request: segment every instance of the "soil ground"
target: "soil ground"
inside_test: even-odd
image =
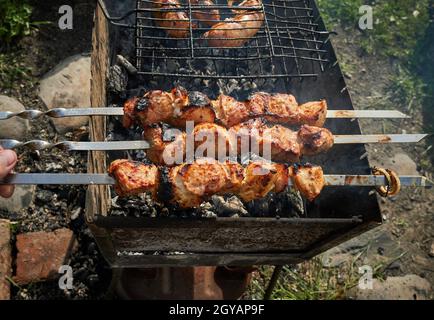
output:
[[[422,105],[415,105],[411,106],[398,102],[395,92],[391,91],[392,78],[397,75],[398,69],[394,62],[388,59],[377,56],[363,54],[360,48],[360,35],[357,30],[339,30],[339,35],[334,38],[333,43],[342,63],[346,66],[350,65],[350,71],[345,72],[346,76],[346,81],[356,109],[393,108],[411,116],[411,119],[399,120],[361,121],[362,132],[367,134],[372,133],[432,133],[432,125],[434,117],[434,104],[433,97],[427,97]],[[406,188],[396,197],[380,200],[386,228],[407,254],[401,260],[401,274],[416,274],[428,279],[434,288],[434,262],[429,253],[434,240],[434,193],[432,189]],[[390,158],[399,153],[404,153],[414,160],[420,173],[432,179],[433,175],[432,153],[433,137],[431,136],[417,144],[368,145],[369,158],[372,164],[382,163],[386,159]],[[434,85],[434,75],[424,75],[427,85]],[[434,52],[434,45],[432,39],[426,55],[432,57]],[[426,37],[434,37],[428,29]],[[432,163],[426,165],[427,161]]]

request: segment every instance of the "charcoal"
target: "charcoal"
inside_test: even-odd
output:
[[[134,67],[132,63],[127,59],[121,55],[117,55],[117,62],[123,67],[124,67],[127,72],[132,75],[136,75],[138,71],[136,67]]]
[[[221,196],[213,196],[211,199],[215,210],[218,216],[226,216],[230,217],[237,216],[247,216],[248,213],[240,199],[235,196],[232,196],[228,198],[225,198]]]
[[[108,89],[112,92],[119,95],[124,95],[128,84],[128,75],[125,69],[118,65],[117,65],[110,67],[110,74],[108,84]]]

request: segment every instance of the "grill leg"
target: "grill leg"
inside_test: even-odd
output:
[[[266,290],[264,294],[264,300],[270,300],[272,293],[276,285],[280,275],[283,268],[283,266],[275,266],[273,273]]]
[[[116,270],[114,287],[118,296],[123,299],[133,300],[152,299],[165,299],[169,300],[174,299],[189,300],[198,299],[202,300],[211,299],[238,299],[242,296],[251,280],[251,274],[255,269],[251,267],[164,267],[162,268],[128,268]]]

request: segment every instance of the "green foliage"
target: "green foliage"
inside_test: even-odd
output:
[[[11,44],[11,42],[18,38],[29,34],[34,26],[30,21],[32,9],[24,0],[0,0],[0,43],[3,42],[7,45]]]
[[[362,42],[362,47],[370,54],[378,53],[397,58],[406,59],[414,52],[418,42],[424,35],[429,25],[429,16],[428,12],[429,0],[379,0],[375,1],[361,0],[317,0],[320,10],[328,28],[331,29],[338,23],[343,27],[352,27],[356,26],[361,16],[359,9],[363,4],[371,5],[373,9],[374,26],[372,30],[367,30],[363,31]]]
[[[362,45],[369,53],[377,52],[392,57],[402,59],[406,59],[412,55],[419,41],[424,35],[429,25],[429,13],[428,15],[429,0],[379,0],[372,3],[374,18],[374,29],[365,31],[365,39],[363,39]]]
[[[344,26],[355,26],[359,19],[359,9],[363,4],[363,0],[342,0],[338,1],[334,0],[317,0],[323,18],[328,29],[331,30],[335,25],[340,24]]]

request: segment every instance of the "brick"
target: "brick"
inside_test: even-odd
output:
[[[49,232],[36,232],[21,234],[17,236],[17,242],[16,246],[18,251],[16,265],[16,275],[13,279],[19,284],[25,284],[54,279],[59,276],[58,269],[66,263],[75,245],[75,238],[73,232],[68,229],[64,228]]]

